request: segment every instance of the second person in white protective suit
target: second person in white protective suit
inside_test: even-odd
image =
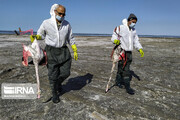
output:
[[[124,60],[119,60],[118,65],[118,70],[116,78],[116,85],[118,85],[121,89],[123,84],[124,85],[126,89],[127,93],[128,93],[132,95],[134,94],[134,90],[130,87],[130,80],[131,76],[130,69],[130,65],[132,61],[132,51],[134,46],[140,53],[142,58],[144,55],[143,48],[140,43],[138,35],[136,34],[135,25],[137,21],[137,17],[133,14],[130,14],[128,18],[129,19],[124,19],[122,22],[123,24],[119,26],[114,29],[113,34],[111,40],[114,44],[122,46],[121,47],[123,51],[124,49],[125,53]]]

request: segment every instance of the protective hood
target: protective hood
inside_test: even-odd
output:
[[[54,4],[54,6],[53,4],[50,10],[50,13],[51,17],[55,17],[54,9],[55,10],[57,8],[58,4]]]
[[[59,41],[59,35],[56,21],[55,14],[54,10],[58,7],[58,4],[53,4],[55,5],[52,5],[50,10],[51,20],[52,24],[54,24],[56,31],[57,38]]]
[[[122,22],[122,24],[127,26],[127,22],[128,24],[127,19],[123,19]]]

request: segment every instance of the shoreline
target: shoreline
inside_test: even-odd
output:
[[[107,34],[103,33],[105,34],[97,33],[73,33],[75,38],[76,37],[78,36],[79,38],[79,36],[88,37],[110,37],[113,35],[111,34]],[[139,35],[138,34],[139,38],[166,38],[164,39],[169,38],[176,39],[180,39],[180,36],[172,35]],[[14,31],[5,31],[8,33],[4,33],[0,31],[0,35],[16,35]],[[37,32],[34,32],[35,35]],[[24,34],[27,35],[31,35],[29,34]]]
[[[173,39],[180,40],[180,37],[176,38],[172,37],[138,37],[141,39]],[[31,35],[25,34],[27,35],[22,35],[8,34],[0,34],[0,36],[7,36],[5,35],[10,36],[15,36],[20,37],[20,36],[24,37],[28,37]],[[103,38],[101,37],[105,38],[112,37],[110,36],[83,36],[79,35],[81,36],[76,35],[73,37],[77,38],[75,37],[92,37]]]

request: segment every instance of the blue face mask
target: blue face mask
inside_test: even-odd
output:
[[[64,17],[60,17],[59,15],[56,15],[56,19],[60,22],[62,22],[64,19]]]
[[[134,28],[136,24],[137,23],[133,23],[133,21],[129,26],[130,28]]]

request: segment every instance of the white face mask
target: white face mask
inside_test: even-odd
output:
[[[129,26],[130,28],[134,28],[136,24],[137,23],[133,23],[133,21]]]
[[[62,22],[64,19],[64,17],[60,17],[59,15],[56,15],[56,19],[60,22]]]

